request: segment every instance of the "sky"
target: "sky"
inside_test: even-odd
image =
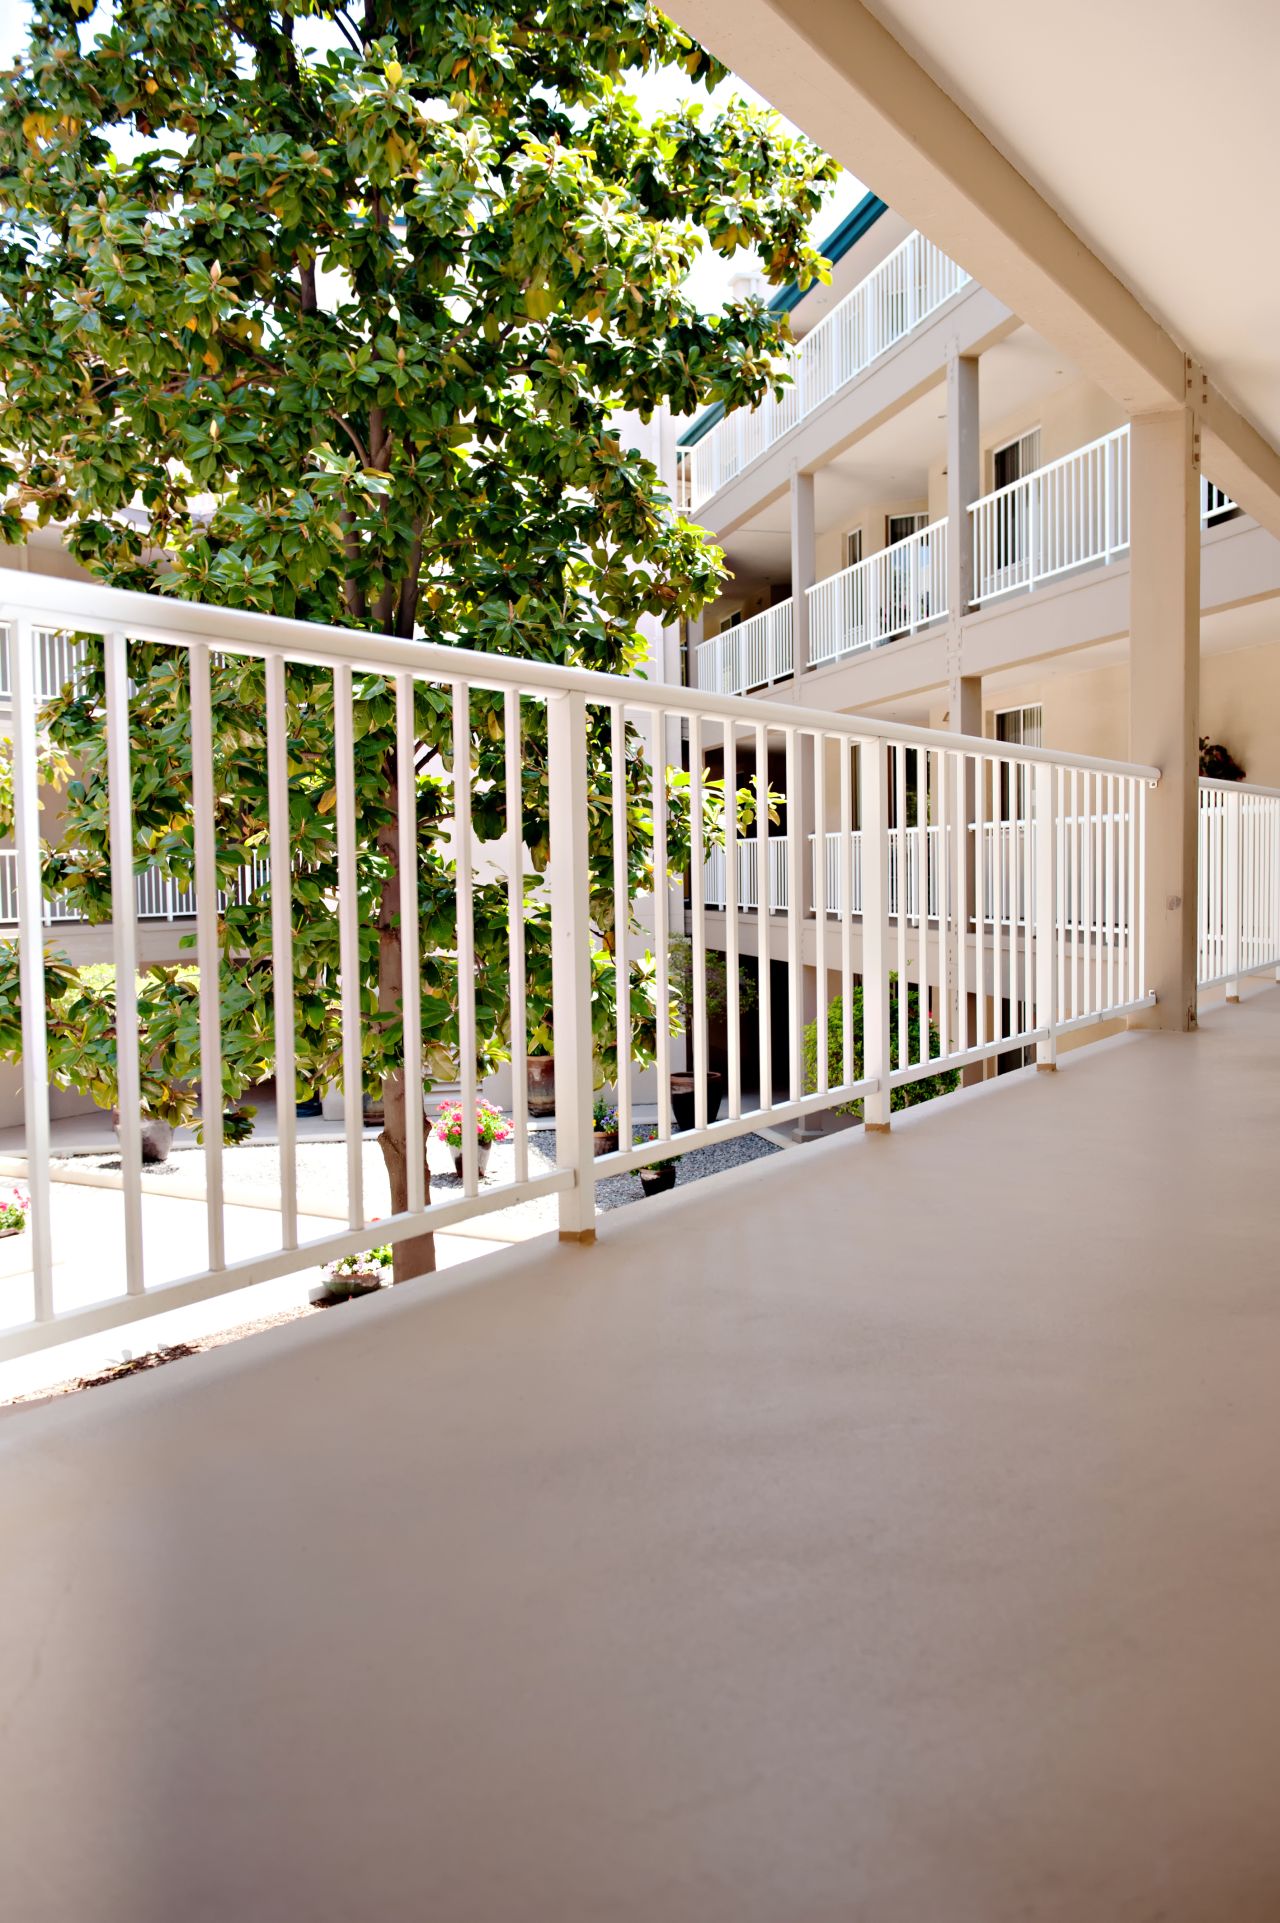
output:
[[[672,108],[682,97],[692,97],[707,104],[709,111],[725,102],[736,93],[757,104],[768,104],[743,82],[731,77],[708,96],[704,88],[689,89],[678,74],[666,73],[650,76],[634,75],[632,89],[646,110],[655,113]],[[688,281],[689,294],[705,312],[715,311],[729,298],[731,281],[738,275],[751,272],[755,263],[751,255],[744,253],[727,262],[705,247]],[[825,238],[866,192],[864,185],[849,173],[842,173],[810,230],[816,242]],[[0,64],[10,63],[25,45],[28,8],[24,0],[0,0]],[[101,0],[96,19],[109,17],[110,0]]]

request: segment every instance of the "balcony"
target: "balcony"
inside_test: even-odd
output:
[[[695,652],[696,685],[713,693],[744,694],[792,676],[795,668],[792,600],[787,599],[699,644]]]
[[[34,1234],[27,1292],[9,1290],[0,1359],[316,1265],[365,1246],[371,1231],[362,1188],[361,1006],[351,971],[361,942],[352,735],[345,734],[359,672],[395,681],[406,834],[412,840],[418,744],[409,738],[419,683],[465,727],[473,689],[500,693],[507,792],[518,795],[526,729],[547,742],[552,861],[545,880],[532,873],[517,810],[497,843],[474,839],[470,758],[455,759],[449,836],[459,858],[456,945],[433,957],[454,983],[467,1054],[477,1040],[473,904],[478,872],[507,890],[507,968],[513,999],[510,1041],[517,1141],[525,1132],[525,910],[540,895],[550,910],[557,1079],[556,1166],[535,1174],[520,1153],[512,1180],[484,1185],[473,1161],[459,1195],[435,1200],[421,1188],[377,1230],[386,1242],[554,1194],[565,1233],[593,1232],[595,1180],[854,1102],[886,1117],[893,1092],[923,1078],[1034,1048],[1051,1061],[1060,1035],[1149,1007],[1143,952],[1147,787],[1158,771],[837,714],[780,716],[771,705],[183,604],[169,604],[32,575],[7,577],[15,628],[14,742],[18,832],[13,861]],[[106,727],[127,741],[129,632],[172,650],[191,683],[194,770],[186,844],[196,849],[195,895],[166,905],[139,859],[111,872],[121,1113],[136,1107],[138,1037],[130,1003],[140,921],[150,913],[194,912],[202,1047],[221,1060],[217,921],[229,898],[213,800],[212,741],[196,728],[215,661],[243,652],[306,661],[333,675],[339,727],[334,767],[339,884],[331,900],[341,954],[348,1227],[300,1243],[295,1196],[283,1182],[274,1246],[230,1262],[221,1231],[224,1150],[215,1116],[205,1117],[210,1259],[180,1278],[145,1274],[137,1223],[141,1191],[138,1140],[121,1131],[127,1289],[99,1303],[59,1299],[54,1285],[41,954],[49,929],[35,748],[40,633],[104,635]],[[1280,796],[1208,785],[1202,798],[1201,978],[1228,982],[1280,960]],[[709,1100],[708,973],[716,947],[731,959],[751,946],[736,911],[710,929],[728,875],[739,876],[737,903],[777,925],[789,970],[784,1010],[760,972],[760,1086],[746,1082],[736,969],[730,966],[723,1120]],[[611,970],[618,1060],[631,1064],[649,942],[656,1020],[657,1139],[633,1144],[636,1071],[618,1081],[621,1148],[593,1159],[591,1006]],[[600,895],[586,839],[599,799],[584,787],[589,711],[609,720],[611,870],[665,878],[642,902],[652,933],[632,927],[621,971],[591,929],[587,901]],[[241,876],[271,922],[274,981],[291,982],[295,873],[285,826],[289,779],[280,676],[268,674],[266,760],[274,775],[269,842]],[[688,726],[692,984],[685,1020],[677,1021],[667,958],[669,841],[679,792],[655,747],[678,721]],[[820,1026],[835,991],[849,1011],[861,987],[861,1031],[846,1014],[846,1055],[806,1080],[799,1012],[812,995]],[[708,778],[713,754],[730,787],[785,824],[766,857]],[[674,1127],[670,1086],[681,1046],[694,1073],[694,1126]],[[292,1070],[292,996],[276,999],[276,1047],[286,1085]],[[277,1102],[282,1170],[296,1153],[289,1099]],[[110,805],[117,840],[127,834],[128,795],[115,768]],[[421,1083],[421,1036],[405,1016],[410,1082]],[[464,1111],[479,1101],[478,1072],[457,1061]],[[410,896],[402,905],[413,976],[415,916]],[[909,999],[930,1019],[908,1022]]]
[[[947,561],[948,523],[945,517],[813,586],[809,591],[810,665],[818,666],[916,632],[947,615]]]
[[[1067,1038],[1151,1006],[1143,953],[1148,799],[1157,770],[727,697],[9,574],[0,585],[14,616],[18,897],[35,1268],[0,1356],[39,1348],[544,1193],[558,1200],[561,1233],[352,1306],[0,1423],[0,1606],[10,1785],[0,1820],[15,1915],[150,1918],[265,1915],[284,1874],[299,1914],[714,1918],[805,1915],[953,1913],[957,1831],[970,1845],[969,1913],[999,1918],[1013,1850],[1038,1888],[1089,1833],[1091,1865],[1134,1860],[1134,1795],[1162,1865],[1216,1797],[1229,1814],[1280,1766],[1280,1738],[1257,1680],[1271,1656],[1275,1574],[1266,1560],[1277,1430],[1267,1301],[1280,1000],[1273,986],[1207,1015],[1199,1035],[1131,1033],[1074,1053]],[[548,755],[557,1089],[555,1169],[485,1188],[472,1159],[457,1193],[372,1224],[353,1186],[350,1223],[300,1243],[297,1205],[282,1193],[274,1252],[226,1259],[220,1129],[207,1130],[209,1257],[177,1280],[146,1274],[130,1226],[139,1175],[126,1125],[121,1210],[129,1287],[106,1302],[56,1293],[41,1068],[43,916],[34,722],[38,622],[104,637],[113,738],[128,741],[128,633],[174,649],[194,691],[192,802],[207,1060],[218,1061],[216,822],[207,708],[212,649],[267,657],[266,761],[274,774],[267,880],[280,983],[293,979],[282,658],[335,676],[337,823],[345,877],[355,868],[352,723],[358,674],[389,677],[407,747],[420,683],[466,728],[475,688],[501,694],[504,795],[524,793],[523,726],[536,716]],[[705,777],[711,753],[786,824],[765,858],[789,960],[784,993],[760,971],[761,1088],[744,1084],[740,1020],[729,1026],[726,1117],[669,1123],[675,1034],[659,1023],[659,1138],[591,1157],[591,810],[608,809],[614,874],[637,852],[650,876],[661,1007],[671,1006],[665,967],[672,788],[657,744],[677,721],[689,726],[693,1067],[707,1081],[710,871],[759,878],[761,852]],[[1201,976],[1233,987],[1280,962],[1280,795],[1208,783],[1201,796]],[[596,1177],[856,1102],[873,1125],[596,1222]],[[472,767],[455,754],[449,829],[458,855],[455,940],[436,953],[474,1040]],[[513,1058],[521,1063],[527,857],[516,812],[486,856],[508,886]],[[918,1081],[1027,1050],[1060,1074],[1013,1073],[892,1117],[889,1099]],[[807,1085],[800,1046],[807,994],[822,1026],[837,982],[847,1011],[838,1046]],[[128,983],[138,903],[130,863],[113,877],[118,976]],[[588,712],[609,720],[613,785],[588,789]],[[332,904],[347,967],[362,932],[354,889]],[[362,1009],[347,980],[341,1027],[355,1066]],[[117,753],[112,813],[123,831],[131,792]],[[360,1126],[358,1072],[343,1089],[348,1134]],[[725,914],[726,953],[745,949],[746,920]],[[290,996],[280,993],[275,1040],[288,1056]],[[622,993],[616,1039],[629,1055],[633,1011]],[[1205,1750],[1205,1699],[1229,1733]],[[958,1802],[956,1757],[982,1757]],[[802,923],[818,944],[811,976],[799,961]],[[411,824],[412,751],[396,776]],[[409,1002],[405,1056],[422,1079]],[[949,1846],[920,1854],[928,1817]],[[138,1067],[126,1020],[121,1075]],[[620,806],[638,774],[645,807]]]
[[[135,913],[139,922],[169,922],[194,920],[197,911],[194,887],[184,887],[153,863],[135,877]],[[0,928],[15,928],[19,925],[18,851],[11,847],[0,848]],[[232,887],[216,892],[220,912],[233,901],[243,902],[268,885],[270,868],[264,863],[244,863]],[[84,913],[65,892],[43,890],[40,919],[45,927],[68,926],[86,921]]]
[[[919,326],[969,283],[969,275],[918,233],[911,234],[790,352],[787,369],[791,380],[780,399],[771,398],[755,409],[741,409],[717,421],[694,443],[677,450],[677,502],[685,512],[693,512],[735,476]]]
[[[1082,567],[1108,563],[1129,549],[1129,429],[1126,425],[980,499],[969,507],[973,550],[973,606],[978,606],[1023,589],[1031,589]],[[1209,526],[1237,511],[1234,503],[1222,490],[1201,477],[1201,524]]]

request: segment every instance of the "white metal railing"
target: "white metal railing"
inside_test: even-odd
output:
[[[965,271],[917,232],[911,234],[792,349],[788,359],[790,382],[779,399],[769,398],[755,409],[740,409],[720,419],[694,444],[677,450],[677,501],[686,512],[698,507],[780,438],[917,327],[970,281]]]
[[[947,522],[944,517],[808,589],[810,663],[816,665],[912,633],[947,614]]]
[[[1204,986],[1225,982],[1228,994],[1237,993],[1241,976],[1280,967],[1280,791],[1251,785],[1202,779],[1199,786],[1198,833],[1198,980]]]
[[[135,912],[140,921],[172,921],[193,919],[196,913],[195,888],[184,887],[152,865],[135,876]],[[11,847],[0,848],[0,928],[18,925],[18,851]],[[233,901],[242,903],[269,882],[269,863],[257,862],[242,865],[229,889],[219,889],[217,899],[221,911]],[[88,919],[67,892],[42,893],[42,921],[45,926],[74,924]]]
[[[742,694],[791,676],[794,672],[794,637],[793,604],[790,598],[701,643],[696,650],[696,675],[698,688],[719,693]]]
[[[1023,818],[983,823],[984,856],[978,880],[983,922],[1025,924],[1034,901],[1036,856],[1032,822]],[[905,911],[909,924],[921,920],[921,837],[927,835],[925,921],[939,920],[945,891],[948,915],[954,911],[954,832],[934,824],[923,830],[917,825],[889,838],[888,914],[895,921],[900,911],[899,868],[906,867]],[[1127,818],[1094,815],[1086,822],[1066,815],[1057,821],[1058,858],[1067,873],[1084,873],[1095,845],[1111,834],[1129,832]],[[1091,875],[1073,899],[1059,901],[1059,933],[1078,929],[1106,941],[1128,927],[1128,900],[1117,900],[1110,920],[1106,902],[1095,901]],[[815,836],[810,836],[811,884],[815,903],[824,889],[825,913],[840,918],[845,912],[845,847],[840,832],[824,835],[825,875],[818,877]],[[770,911],[784,911],[789,903],[789,843],[783,835],[769,839]],[[739,842],[739,909],[758,910],[758,840],[746,837]],[[707,906],[727,908],[723,850],[713,849],[705,865]],[[859,917],[863,910],[861,833],[852,832],[850,913]]]
[[[1129,547],[1130,430],[1127,424],[984,497],[969,507],[973,556],[973,605],[1050,580],[1085,565],[1109,562]],[[1207,525],[1235,511],[1235,504],[1225,492],[1201,477],[1201,522]]]
[[[535,1195],[556,1194],[563,1233],[591,1231],[595,1179],[831,1106],[861,1102],[869,1122],[885,1121],[893,1090],[920,1077],[1030,1045],[1051,1052],[1061,1027],[1145,1003],[1141,942],[1143,800],[1156,771],[842,715],[634,680],[0,571],[0,608],[12,617],[16,901],[26,1143],[31,1194],[31,1276],[6,1288],[0,1358],[317,1264],[377,1242],[397,1242]],[[110,814],[119,835],[130,833],[129,639],[160,643],[185,655],[190,686],[192,793],[184,808],[196,854],[195,923],[208,1246],[186,1277],[158,1277],[143,1259],[140,1141],[141,1046],[135,1004],[139,878],[117,865],[112,902],[125,1282],[120,1293],[87,1310],[61,1293],[79,1263],[53,1264],[60,1224],[51,1209],[37,717],[37,626],[103,636]],[[402,861],[397,898],[407,980],[422,970],[415,850],[420,719],[451,715],[455,735],[476,729],[472,693],[496,696],[504,743],[498,808],[486,762],[484,809],[472,819],[473,754],[451,753],[449,820],[456,940],[449,951],[432,920],[432,989],[455,998],[460,1042],[454,1061],[465,1119],[462,1192],[434,1198],[424,1170],[421,1103],[409,1100],[408,1201],[373,1226],[363,1178],[363,1014],[368,963],[353,722],[359,675],[380,675],[392,685]],[[265,657],[264,751],[270,800],[255,872],[268,874],[275,1027],[259,1061],[276,1069],[281,1178],[277,1248],[232,1259],[225,1244],[223,1128],[223,975],[236,964],[220,948],[212,662],[215,657]],[[340,1030],[348,1226],[309,1239],[298,1217],[294,1121],[294,842],[284,662],[332,676],[337,888],[331,907],[341,959]],[[592,1159],[597,999],[609,949],[591,929],[602,873],[650,876],[658,1134],[632,1146],[638,1090],[631,974],[621,969],[612,1027],[622,1148]],[[491,1017],[513,1063],[514,1171],[480,1186],[474,1131],[481,1010],[475,967],[476,875],[506,887],[505,966],[511,1009]],[[748,900],[767,894],[772,934],[785,950],[787,989],[775,993],[768,968],[758,978],[759,1090],[744,1086],[738,907],[715,930],[726,961],[725,1118],[710,1103],[709,915],[717,858]],[[525,950],[531,889],[549,911],[552,961],[549,1021],[555,1037],[556,1167],[535,1174],[527,1148]],[[692,968],[683,1045],[669,960],[669,855],[687,836]],[[1055,904],[1073,881],[1065,817],[1081,820],[1077,861],[1123,911],[1066,937]],[[845,1012],[839,1060],[822,1058],[810,1087],[804,1059],[805,970],[815,959],[819,1031],[825,1033],[829,977],[840,982]],[[544,780],[551,863],[540,879],[524,844],[522,794]],[[422,1035],[415,996],[396,1009],[410,1088],[424,1087]],[[676,1128],[670,1100],[681,1045],[693,1066],[694,1126]],[[940,851],[925,914],[910,926],[920,845]],[[772,816],[787,823],[764,867],[743,828]],[[677,730],[688,736],[688,787],[655,749]],[[853,917],[829,914],[831,881],[861,905],[855,998]],[[603,929],[627,928],[628,905],[616,901],[597,917]],[[825,860],[806,860],[804,807]],[[480,842],[479,822],[505,821],[501,840]],[[623,951],[638,964],[642,939],[635,924]],[[991,841],[990,864],[966,853]],[[724,800],[745,790],[752,813]],[[590,743],[606,764],[593,779]],[[613,856],[602,870],[599,835]]]
[[[57,630],[42,628],[36,631],[36,699],[42,703],[55,699],[68,683],[74,683],[85,659],[84,644]],[[9,631],[0,623],[0,701],[9,702],[12,697],[12,675]]]

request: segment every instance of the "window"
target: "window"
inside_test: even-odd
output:
[[[1009,585],[1023,578],[1029,566],[1031,523],[1027,490],[1020,490],[995,513],[995,558],[997,577],[1010,569]],[[992,460],[993,490],[1000,490],[1032,473],[1040,464],[1040,428],[1036,427],[993,451]]]
[[[844,539],[844,566],[848,568],[857,565],[863,558],[863,531],[860,527],[846,532]]]
[[[886,516],[886,546],[891,546],[917,532],[929,524],[928,512],[892,515]]]
[[[1040,704],[995,712],[995,740],[1017,746],[1041,747],[1043,731],[1043,712]],[[1008,819],[1010,815],[1010,774],[1015,771],[1008,762],[999,764],[1001,818]],[[1023,767],[1016,767],[1016,817],[1020,819],[1026,816],[1028,798],[1026,788],[1027,770]]]
[[[885,585],[889,601],[883,616],[887,621],[886,633],[891,635],[916,628],[924,618],[923,605],[930,576],[927,545],[922,543],[916,563],[914,577],[919,592],[913,597],[913,552],[910,548],[889,558],[890,575]],[[912,513],[886,516],[886,546],[892,547],[927,527],[930,519],[927,513]]]
[[[992,486],[995,491],[1023,478],[1041,465],[1040,448],[1041,432],[1038,426],[1011,441],[993,450]]]
[[[743,618],[740,610],[722,620],[718,632],[724,634],[741,623]]]

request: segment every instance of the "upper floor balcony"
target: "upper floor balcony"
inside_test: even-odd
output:
[[[917,231],[909,236],[791,350],[788,363],[790,382],[780,398],[718,418],[696,441],[677,450],[677,503],[685,512],[692,512],[894,346],[905,339],[971,281],[968,274]]]
[[[1129,429],[1126,425],[980,498],[969,507],[967,537],[972,550],[972,610],[1035,589],[1078,571],[1106,565],[1129,553]],[[949,520],[944,516],[807,589],[810,668],[817,668],[914,634],[948,617]],[[795,674],[793,602],[788,599],[698,645],[695,663],[697,686],[720,692],[749,693]],[[1201,525],[1208,529],[1238,512],[1225,491],[1201,477]]]

